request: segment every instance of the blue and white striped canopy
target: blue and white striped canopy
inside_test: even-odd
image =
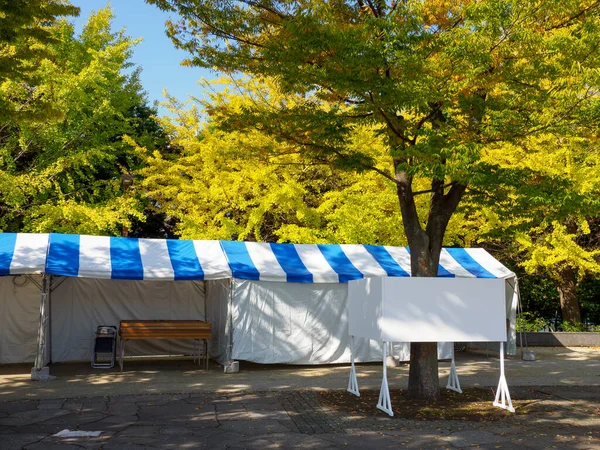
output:
[[[45,268],[47,248],[48,246],[48,234],[7,233],[0,233],[0,276],[24,274],[30,274],[43,273]]]
[[[147,239],[79,235],[50,234],[49,249],[46,264],[46,273],[56,275],[76,277],[140,280],[205,280],[227,278],[231,277],[231,272],[218,241],[207,241]]]
[[[56,234],[0,233],[0,275],[43,273],[62,276],[96,278],[142,280],[204,280],[233,278],[282,282],[319,283],[343,283],[355,279],[386,276],[405,277],[410,276],[410,254],[408,248],[384,246],[320,244],[276,244],[229,241],[171,240]],[[442,250],[438,276],[447,277],[504,278],[515,277],[513,273],[482,249],[447,248]]]
[[[234,277],[244,279],[285,282],[324,283],[344,283],[350,280],[372,277],[392,276],[397,277],[409,277],[411,272],[409,249],[402,247],[359,245],[315,244],[275,244],[250,242],[220,241]],[[514,273],[510,271],[483,249],[444,248],[441,253],[438,277],[506,278],[514,277]]]

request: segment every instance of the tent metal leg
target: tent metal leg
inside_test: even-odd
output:
[[[232,362],[233,334],[233,291],[235,287],[234,281],[232,278],[229,282],[229,293],[228,306],[226,328],[225,332],[227,337],[226,359],[227,363]]]
[[[382,381],[378,403],[376,407],[391,416],[394,415],[392,410],[387,377],[387,363],[386,365],[388,342],[383,341],[383,374]]]
[[[206,322],[208,322],[208,318],[207,313],[208,315],[207,308],[207,294],[206,296],[207,290],[207,285],[206,281],[202,281],[202,283],[204,294],[204,301],[203,299],[204,307],[204,319],[202,319]]]
[[[40,304],[40,310],[38,334],[38,338],[35,362],[31,372],[31,379],[34,380],[42,381],[54,379],[55,377],[49,375],[49,370],[47,366],[48,358],[47,346],[48,342],[48,309],[49,275],[44,274],[42,280],[42,284]]]
[[[50,274],[48,283],[48,287],[47,306],[48,310],[47,317],[48,315],[47,336],[47,360],[48,364],[52,364],[52,294],[53,288],[52,286],[53,278]]]
[[[208,322],[208,318],[207,295],[207,285],[206,281],[202,281],[202,283],[204,294],[203,304],[204,308],[204,316],[203,318],[204,322]],[[203,339],[204,343],[204,348],[205,352],[204,354],[206,361],[206,370],[208,370],[208,343],[206,339]],[[198,366],[201,362],[200,345],[200,339],[197,343],[198,347],[197,349],[198,359]]]
[[[45,352],[46,338],[45,328],[46,316],[47,285],[48,286],[47,280],[48,276],[44,275],[42,281],[42,285],[40,305],[40,311],[38,333],[38,338],[35,362],[35,369],[40,370],[45,366],[44,355]]]
[[[508,388],[505,376],[504,365],[504,343],[500,341],[500,367],[501,371],[500,378],[495,398],[493,405],[507,410],[511,412],[515,412],[511,399]]]
[[[451,366],[449,378],[446,387],[447,389],[455,391],[459,393],[463,393],[462,392],[457,372],[455,362],[455,358],[454,343],[452,343],[452,353]]]
[[[352,334],[351,339],[351,368],[348,386],[347,391],[359,397],[360,397],[360,394],[357,379],[354,360],[354,337]]]

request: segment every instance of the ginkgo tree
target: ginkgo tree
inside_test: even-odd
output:
[[[193,100],[183,103],[168,95],[165,105],[169,113],[159,119],[163,129],[170,137],[170,150],[149,152],[131,140],[132,145],[138,148],[139,155],[145,155],[144,166],[139,172],[143,193],[157,205],[157,210],[177,220],[175,233],[183,238],[206,239],[232,239],[280,242],[326,243],[331,242],[406,245],[405,236],[396,232],[402,221],[397,210],[393,183],[373,173],[357,174],[305,159],[291,146],[259,131],[244,132],[219,130],[223,110],[237,110],[259,102],[298,101],[294,96],[282,97],[272,82],[259,83],[247,80],[218,80],[205,82],[206,93],[203,101]],[[381,138],[371,126],[352,133],[348,146],[369,147],[382,166],[388,163],[382,157],[385,147]]]
[[[163,105],[169,113],[158,120],[163,130],[170,138],[168,151],[159,150],[151,151],[136,143],[134,139],[127,139],[145,162],[138,172],[142,192],[155,206],[156,211],[176,220],[175,234],[184,238],[199,239],[233,239],[270,242],[335,243],[360,243],[382,245],[406,245],[406,235],[397,232],[402,225],[394,183],[372,171],[358,173],[333,167],[326,163],[304,158],[295,147],[257,130],[249,132],[221,131],[222,121],[244,108],[260,103],[299,102],[301,97],[281,94],[272,80],[221,79],[212,81],[202,80],[203,99],[191,98],[184,103],[168,94]],[[384,141],[377,126],[367,125],[356,129],[348,136],[347,147],[366,149],[382,171],[388,164]],[[445,245],[464,244],[466,228],[459,222],[452,224],[445,237]],[[419,197],[417,205],[421,213],[428,207],[426,197]]]
[[[52,31],[52,25],[65,16],[74,16],[79,14],[79,9],[64,0],[12,0],[0,2],[0,83],[11,82],[33,85],[38,81],[36,70],[39,60],[47,56],[48,45],[56,42],[56,36]],[[19,103],[11,102],[7,96],[0,96],[0,121],[4,121],[13,116],[21,116],[21,120],[31,116],[31,111],[24,111]],[[35,92],[31,92],[31,100],[37,97]]]
[[[550,277],[558,291],[563,322],[581,323],[581,313],[576,291],[579,283],[586,277],[593,277],[600,274],[600,232],[597,219],[600,215],[600,152],[597,147],[598,125],[579,131],[574,137],[572,130],[565,130],[561,135],[546,133],[532,137],[519,146],[508,144],[488,147],[483,157],[506,168],[515,167],[521,168],[520,177],[515,183],[504,185],[500,201],[484,189],[467,199],[464,207],[463,230],[476,230],[475,240],[485,240],[503,242],[509,253],[514,254],[526,272]]]
[[[43,51],[36,53],[36,60],[28,62],[31,71],[28,83],[16,76],[9,76],[0,85],[0,96],[11,105],[10,110],[20,112],[6,117],[0,123],[0,230],[9,231],[44,232],[48,231],[99,234],[120,234],[123,226],[129,225],[132,218],[144,219],[142,203],[135,193],[123,191],[121,175],[135,171],[140,162],[132,148],[122,138],[129,134],[150,148],[165,138],[152,116],[139,80],[139,70],[131,70],[130,60],[136,40],[126,36],[124,31],[111,32],[112,10],[105,8],[91,15],[79,35],[75,35],[74,26],[65,19],[46,24],[44,31],[49,36]]]
[[[291,104],[284,102],[268,109],[259,105],[240,110],[226,124],[233,129],[257,129],[295,147],[306,156],[349,170],[372,170],[395,183],[405,233],[411,250],[412,276],[436,276],[442,243],[450,219],[470,186],[494,184],[505,178],[499,165],[481,160],[482,151],[491,144],[509,142],[519,145],[520,140],[542,133],[559,133],[572,126],[576,129],[596,120],[593,106],[598,96],[600,21],[598,3],[578,0],[489,0],[456,2],[417,0],[398,1],[372,0],[233,0],[221,3],[208,0],[146,0],[162,8],[179,12],[180,20],[168,24],[168,33],[177,46],[190,52],[187,64],[275,79],[283,93],[301,94],[305,101]],[[429,399],[439,398],[436,344],[432,343],[411,343],[409,395]],[[390,162],[387,170],[378,168],[368,152],[346,147],[347,136],[357,127],[365,123],[381,125]],[[420,218],[415,201],[416,195],[429,195],[429,211]],[[427,179],[428,189],[413,188],[417,179]]]

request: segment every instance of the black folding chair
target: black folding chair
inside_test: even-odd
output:
[[[98,326],[96,331],[91,366],[94,368],[110,368],[114,367],[115,362],[117,334],[117,328],[114,326]],[[98,355],[110,355],[106,358],[100,359]]]

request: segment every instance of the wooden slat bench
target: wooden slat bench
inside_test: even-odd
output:
[[[195,341],[194,352],[194,362],[196,358],[200,364],[200,340],[203,340],[205,345],[205,367],[207,371],[209,361],[207,340],[211,338],[211,324],[198,320],[121,320],[119,331],[121,350],[120,365],[123,372],[123,360],[125,353],[125,344],[127,340],[142,339],[192,339]]]

